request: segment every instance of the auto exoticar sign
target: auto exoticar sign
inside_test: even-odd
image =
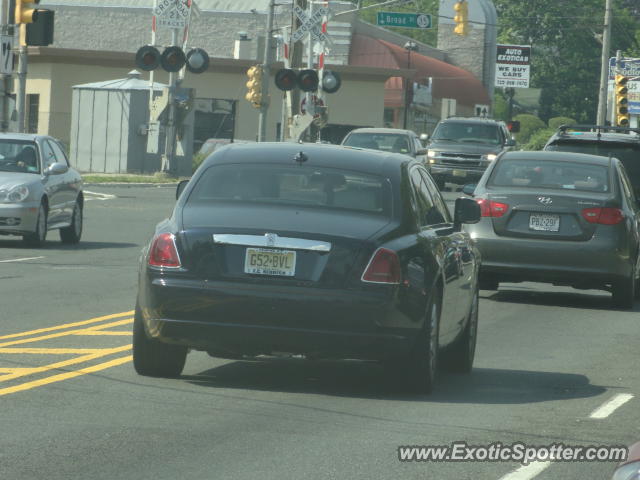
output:
[[[504,87],[529,88],[530,70],[530,62],[531,46],[507,45],[497,45],[496,70],[495,87]]]

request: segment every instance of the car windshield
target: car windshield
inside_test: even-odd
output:
[[[604,166],[570,161],[554,160],[518,159],[503,159],[495,168],[487,184],[489,187],[494,186],[522,187],[531,188],[544,188],[601,192],[609,192],[609,181],[608,168]]]
[[[389,216],[391,209],[391,189],[390,182],[383,178],[359,172],[344,170],[299,166],[262,165],[258,164],[214,165],[205,171],[189,197],[187,203],[211,203],[222,202],[272,204],[289,205],[299,207],[317,207],[336,210],[349,210]]]
[[[439,125],[436,129],[431,140],[477,143],[497,145],[501,143],[500,133],[498,127],[494,125],[490,125],[475,123],[447,122]]]
[[[40,173],[40,168],[36,145],[33,141],[7,139],[0,139],[0,171],[7,172],[32,173],[36,174]]]
[[[388,152],[410,154],[409,139],[405,134],[389,134],[367,133],[353,133],[345,140],[344,145],[354,147],[372,149]]]

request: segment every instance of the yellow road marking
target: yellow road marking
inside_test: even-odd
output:
[[[92,373],[130,362],[133,356],[129,355],[124,357],[120,357],[110,361],[82,369],[63,373],[37,380],[6,388],[0,389],[0,396],[31,389],[41,386],[65,380]]]
[[[87,329],[67,330],[67,331],[50,334],[37,337],[33,337],[1,343],[0,342],[0,347],[6,347],[8,346],[36,342],[65,336],[83,334],[80,332],[93,331],[100,329],[113,326],[117,326],[133,322],[132,318],[126,319],[108,323],[102,325],[91,327]]]
[[[36,373],[41,373],[52,370],[93,360],[99,358],[115,353],[126,351],[131,349],[132,345],[130,344],[125,346],[107,349],[101,349],[101,351],[88,354],[62,361],[49,364],[43,366],[24,369],[24,371],[16,371],[0,377],[0,382],[11,380]]]
[[[31,335],[68,328],[84,325],[86,325],[127,315],[132,315],[135,311],[128,311],[115,314],[106,315],[83,321],[65,324],[34,330],[13,334],[0,336],[0,339],[5,339],[21,337]]]
[[[79,354],[88,354],[106,351],[111,352],[112,348],[42,348],[28,347],[26,348],[0,348],[0,354],[6,353],[7,354]],[[0,371],[2,371],[1,367]]]
[[[132,332],[128,331],[102,331],[98,330],[94,331],[90,330],[86,330],[79,332],[72,335],[84,336],[96,336],[100,335],[121,336],[132,336]]]

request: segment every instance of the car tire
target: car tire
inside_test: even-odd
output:
[[[135,370],[139,375],[155,377],[165,377],[170,378],[180,376],[185,364],[187,352],[187,347],[176,345],[165,344],[148,336],[146,332],[139,307],[136,305],[133,328],[133,362]]]
[[[476,289],[467,318],[466,326],[462,333],[452,346],[447,350],[444,365],[449,371],[456,373],[468,374],[472,371],[475,354],[477,338],[478,316],[479,294]]]
[[[631,309],[633,308],[636,295],[636,286],[635,269],[633,269],[631,275],[627,278],[623,280],[614,282],[612,285],[612,299],[615,306],[619,308],[627,309]]]
[[[405,371],[407,375],[406,380],[409,384],[410,389],[419,393],[428,394],[432,392],[435,386],[438,374],[439,344],[440,303],[438,299],[434,298],[429,304],[427,309],[424,327],[421,330],[413,350],[408,360]]]
[[[70,226],[62,228],[59,230],[62,243],[69,244],[77,244],[80,240],[82,234],[83,224],[83,211],[82,204],[77,200],[72,215],[72,222]]]
[[[23,240],[25,244],[31,247],[42,247],[46,240],[48,225],[48,213],[44,202],[41,202],[38,212],[38,215],[36,223],[36,228],[35,232],[23,236]]]

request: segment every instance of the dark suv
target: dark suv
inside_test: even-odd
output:
[[[429,140],[428,149],[428,164],[431,174],[441,189],[445,186],[445,182],[461,185],[478,181],[490,163],[496,158],[498,154],[514,147],[516,143],[504,122],[491,119],[471,117],[472,118],[452,117],[439,122]]]
[[[583,125],[562,125],[558,130],[548,141],[543,150],[576,152],[616,158],[622,162],[634,189],[636,197],[640,197],[640,129],[605,126]]]

